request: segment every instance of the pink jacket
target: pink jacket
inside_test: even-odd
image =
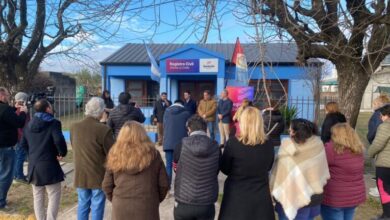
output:
[[[363,203],[366,199],[364,176],[364,158],[363,154],[358,155],[350,153],[350,150],[346,150],[341,154],[337,154],[333,147],[333,142],[328,142],[325,146],[329,169],[331,177],[324,189],[324,198],[322,204],[325,205],[340,208],[349,207],[353,207]]]

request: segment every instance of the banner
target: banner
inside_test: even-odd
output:
[[[240,106],[243,100],[246,98],[252,101],[254,97],[254,87],[248,86],[237,86],[239,87],[231,86],[226,87],[226,88],[228,92],[229,96],[233,103],[233,114],[235,113]]]
[[[167,59],[166,62],[166,72],[169,73],[217,73],[218,71],[218,59],[212,58],[202,58],[200,59]]]
[[[169,73],[195,73],[199,72],[199,59],[167,59],[166,62],[166,72]]]

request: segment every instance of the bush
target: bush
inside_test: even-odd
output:
[[[298,114],[298,108],[295,106],[291,106],[291,107],[286,104],[279,109],[281,113],[282,114],[285,121],[286,126],[285,126],[287,130],[290,126],[290,124],[292,120],[297,118]]]

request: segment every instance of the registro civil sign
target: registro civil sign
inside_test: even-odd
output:
[[[218,59],[214,59],[213,58],[209,59],[167,59],[166,64],[166,72],[169,73],[199,73],[197,72],[206,73],[214,73],[218,72]]]

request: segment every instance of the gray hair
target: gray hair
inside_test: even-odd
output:
[[[99,119],[104,111],[105,105],[104,101],[102,98],[98,97],[92,97],[88,102],[85,107],[85,114],[86,116],[90,116],[94,118]]]

